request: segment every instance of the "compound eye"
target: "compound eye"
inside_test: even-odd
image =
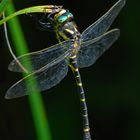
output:
[[[63,16],[58,17],[58,19],[57,19],[59,23],[63,23],[64,22],[69,18],[65,15],[61,15]]]
[[[66,21],[73,19],[73,15],[70,13],[68,12],[62,15],[57,18],[58,23],[64,23]]]

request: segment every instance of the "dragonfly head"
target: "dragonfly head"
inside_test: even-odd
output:
[[[48,15],[44,15],[44,16],[39,22],[41,26],[45,29],[52,31],[54,31],[65,24],[65,23],[73,21],[73,17],[74,19],[73,15],[68,11],[70,10],[62,9],[58,12],[54,12]]]
[[[80,33],[78,32],[77,27],[74,21],[74,15],[73,17],[72,13],[68,12],[70,11],[65,9],[60,9],[60,11],[58,12],[54,12],[46,16],[45,14],[44,18],[42,18],[41,22],[40,22],[44,28],[49,30],[52,31],[57,32],[62,38],[67,40],[68,39],[73,38]]]
[[[67,22],[69,22],[73,20],[74,18],[72,14],[72,13],[69,12],[69,10],[62,9],[62,10],[54,15],[54,20],[55,24],[59,26],[60,24],[60,26],[66,23]]]

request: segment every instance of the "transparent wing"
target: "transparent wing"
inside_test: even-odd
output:
[[[106,32],[109,28],[115,19],[118,14],[125,4],[125,0],[120,0],[112,6],[109,11],[108,11],[100,18],[94,23],[91,25],[82,33],[81,37],[83,42],[94,38],[99,36]]]
[[[16,83],[11,87],[10,87],[5,96],[6,99],[10,99],[19,97],[31,94],[33,94],[36,88],[35,84],[33,84],[33,81],[36,81],[37,83],[37,88],[41,91],[46,90],[56,85],[67,75],[68,69],[68,63],[67,59],[63,59],[67,56],[66,55],[61,58],[60,62],[59,62],[52,66],[48,68],[46,66],[42,68],[38,71],[32,73],[27,76]]]
[[[79,68],[88,67],[95,63],[98,58],[115,42],[119,36],[120,32],[119,29],[114,29],[107,32],[101,36],[97,38],[93,39],[89,41],[87,41],[81,44],[81,48],[78,53],[77,57],[77,61],[78,65]]]
[[[33,71],[35,71],[46,65],[56,59],[63,54],[68,50],[70,49],[72,44],[72,40],[67,40],[69,41],[65,41],[48,48],[38,51],[30,53],[20,56],[17,58],[21,63],[28,71],[30,74]],[[8,69],[15,72],[23,72],[23,71],[16,62],[14,59],[9,65]],[[32,68],[31,70],[27,67],[25,66],[29,66],[27,65],[31,63],[32,64]]]

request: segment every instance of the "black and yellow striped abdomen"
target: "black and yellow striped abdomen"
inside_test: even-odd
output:
[[[74,55],[70,57],[70,66],[72,70],[75,77],[75,78],[77,85],[79,93],[81,106],[83,121],[83,128],[84,136],[84,140],[91,140],[90,131],[88,116],[88,112],[86,102],[85,95],[83,87],[80,73],[78,67],[77,63],[77,59],[76,55]]]

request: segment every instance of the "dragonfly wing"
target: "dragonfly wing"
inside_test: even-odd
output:
[[[19,97],[35,93],[36,89],[37,88],[37,90],[42,91],[46,90],[56,85],[67,75],[68,69],[68,63],[67,59],[64,59],[64,55],[61,60],[54,65],[50,66],[52,67],[47,68],[47,66],[44,67],[37,71],[32,73],[20,80],[11,87],[10,87],[5,96],[6,99],[18,98]],[[37,83],[37,84],[34,84],[34,82]],[[35,86],[37,85],[37,87]]]
[[[20,56],[17,58],[21,63],[28,71],[30,73],[37,70],[46,65],[52,61],[56,59],[63,54],[68,50],[70,49],[72,44],[72,40],[69,40],[62,42],[55,45],[51,47],[38,51],[30,53]],[[15,60],[13,60],[9,65],[8,69],[15,72],[23,72],[23,71],[20,66],[19,66]],[[29,67],[27,66],[31,66],[31,70]]]
[[[114,29],[112,30],[111,30],[107,32],[101,36],[100,36],[97,38],[93,39],[89,41],[87,41],[81,44],[81,48],[78,53],[77,56],[77,60],[78,66],[79,68],[88,67],[95,63],[98,58],[115,42],[119,36],[120,32],[119,29]]]
[[[125,4],[125,0],[120,0],[112,6],[105,14],[94,23],[87,28],[82,34],[81,36],[82,40],[82,41],[86,41],[97,37],[101,35],[107,31],[117,16]]]

